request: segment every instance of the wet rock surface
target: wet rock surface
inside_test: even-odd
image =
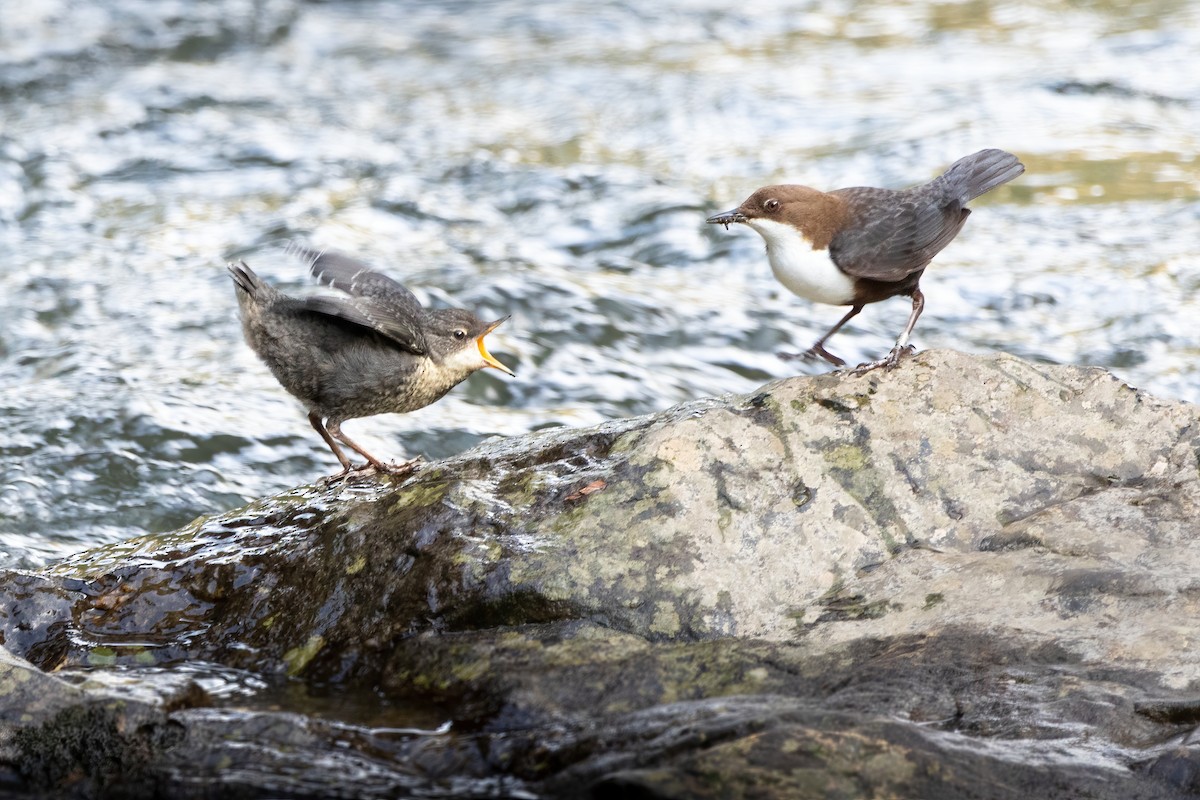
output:
[[[1200,718],[1200,657],[1196,650],[1200,419],[1194,406],[1150,398],[1100,371],[932,350],[889,374],[831,375],[775,382],[750,395],[696,401],[650,416],[490,443],[398,482],[385,478],[318,484],[168,533],[80,554],[36,574],[0,573],[0,789],[86,796],[260,797],[484,796],[489,797],[1200,797],[1194,730]],[[203,670],[242,676],[253,688],[232,695]]]

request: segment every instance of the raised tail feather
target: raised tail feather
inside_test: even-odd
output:
[[[255,298],[264,291],[270,291],[270,287],[243,261],[227,264],[227,268],[237,288],[251,298]]]
[[[946,182],[948,188],[964,205],[971,200],[1019,176],[1025,171],[1025,167],[1013,154],[997,149],[986,149],[960,159],[950,166],[940,179]]]

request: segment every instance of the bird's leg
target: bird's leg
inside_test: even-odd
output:
[[[897,340],[893,349],[894,351],[901,350],[913,350],[912,346],[908,344],[909,338],[913,330],[918,319],[923,311],[924,305],[924,298],[922,293],[919,288],[914,288],[912,294],[912,310],[907,323]]]
[[[786,353],[779,353],[778,357],[785,361],[798,359],[813,360],[817,358],[822,358],[836,366],[840,367],[845,365],[845,361],[827,351],[823,345],[830,338],[850,320],[862,311],[863,305],[854,305],[851,309],[843,318],[821,337],[806,351],[800,354]]]
[[[313,428],[317,431],[325,442],[330,448],[338,459],[343,469],[339,475],[347,473],[351,470],[352,466],[349,460],[325,427],[322,423],[320,416],[311,412],[308,415],[308,419]]]
[[[919,288],[915,288],[912,293],[912,310],[907,323],[889,354],[878,361],[861,364],[853,370],[853,375],[861,375],[874,369],[882,367],[885,371],[889,371],[897,366],[902,358],[912,354],[915,348],[907,342],[923,310],[924,304],[924,297]]]
[[[419,457],[400,464],[390,464],[382,462],[370,454],[341,431],[339,422],[332,422],[328,427],[331,435],[366,459],[369,465],[377,471],[383,473],[395,475],[407,475],[415,470]]]

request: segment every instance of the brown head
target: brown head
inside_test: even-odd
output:
[[[848,208],[840,197],[805,186],[784,184],[764,187],[755,191],[738,208],[708,218],[707,223],[728,225],[732,223],[746,224],[765,236],[764,229],[782,225],[792,226],[816,250],[827,249],[831,240],[846,222]]]

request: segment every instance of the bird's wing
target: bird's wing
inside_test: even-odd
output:
[[[339,317],[372,329],[394,341],[406,350],[419,355],[427,354],[428,348],[421,326],[427,312],[412,292],[399,283],[356,260],[336,254],[320,252],[297,247],[296,251],[309,263],[310,270],[320,283],[345,292],[349,297],[312,297],[305,301],[306,307],[317,312]]]
[[[970,213],[958,200],[939,192],[933,196],[913,190],[895,191],[863,187],[835,191],[850,206],[853,217],[869,220],[851,232],[838,233],[830,243],[830,254],[836,265],[846,273],[858,277],[891,282],[898,281],[922,268],[957,235]]]

